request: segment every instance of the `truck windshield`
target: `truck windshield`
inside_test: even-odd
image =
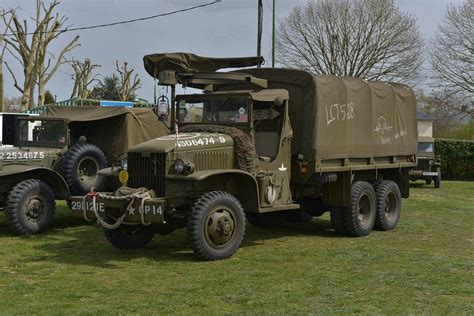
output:
[[[216,124],[244,124],[249,122],[248,108],[249,106],[248,96],[244,95],[226,96],[207,96],[203,95],[203,97],[181,98],[178,104],[179,106],[179,122],[185,124],[194,123],[207,124],[211,123]]]
[[[66,140],[66,126],[63,120],[22,119],[21,119],[20,118],[18,126],[18,141],[21,146],[34,146],[57,147],[64,147]]]
[[[433,143],[418,143],[418,152],[423,152],[432,153],[433,151]]]

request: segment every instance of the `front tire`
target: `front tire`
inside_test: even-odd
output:
[[[145,247],[154,238],[155,232],[152,226],[136,225],[121,225],[119,228],[111,230],[105,228],[104,231],[106,238],[111,244],[120,249],[137,249]]]
[[[437,167],[436,171],[438,174],[439,175],[434,178],[434,187],[436,188],[440,188],[441,182],[441,171],[439,167]]]
[[[383,231],[393,230],[397,225],[399,221],[401,209],[401,194],[398,186],[395,182],[391,181],[384,181],[379,183],[375,188],[377,204],[376,209],[376,214],[375,229]]]
[[[206,260],[221,260],[232,256],[238,249],[244,237],[245,231],[245,215],[242,207],[239,201],[232,195],[226,192],[220,191],[214,191],[201,196],[193,205],[187,224],[187,232],[191,247],[195,255],[200,258]]]
[[[359,237],[369,235],[373,228],[376,216],[376,206],[375,193],[373,187],[368,182],[358,181],[353,184],[351,190],[351,207],[344,209],[344,220],[346,228],[350,236]]]
[[[6,220],[9,227],[17,233],[21,235],[30,235],[42,233],[46,230],[53,220],[55,208],[55,198],[54,193],[50,187],[44,182],[36,179],[29,179],[17,184],[10,192],[7,198],[5,209]]]

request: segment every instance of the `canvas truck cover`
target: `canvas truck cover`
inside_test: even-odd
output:
[[[246,57],[224,58],[201,57],[190,53],[177,52],[175,53],[160,53],[147,55],[143,57],[145,69],[151,76],[157,78],[160,71],[165,70],[173,70],[180,73],[213,72],[225,68],[238,68],[255,66],[264,62],[263,57]]]
[[[289,93],[289,108],[290,118],[293,130],[292,155],[303,154],[305,160],[318,162],[322,160],[349,158],[363,158],[410,155],[416,154],[417,142],[416,102],[414,93],[408,86],[395,83],[372,82],[350,77],[342,77],[326,75],[319,75],[315,76],[305,71],[285,69],[258,68],[238,70],[243,73],[268,80],[268,88],[277,89],[286,89]],[[220,89],[234,89],[228,86]]]
[[[161,122],[152,110],[147,108],[109,107],[82,107],[60,106],[48,106],[42,116],[67,119],[71,132],[71,139],[76,142],[81,135],[87,136],[87,141],[100,147],[104,152],[110,164],[130,148],[145,141],[166,135],[170,132],[163,122]]]

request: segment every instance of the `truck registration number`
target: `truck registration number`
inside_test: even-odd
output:
[[[130,208],[127,210],[130,215],[135,215],[135,213],[141,214],[143,211],[145,215],[151,214],[154,215],[163,215],[163,210],[161,205],[157,206],[158,205],[145,205],[142,211],[134,208]],[[74,211],[94,211],[94,206],[92,201],[85,202],[83,201],[71,201],[71,209]],[[101,202],[96,203],[96,212],[105,212],[105,203]]]
[[[71,204],[71,209],[75,211],[80,211],[84,210],[89,211],[93,211],[94,207],[93,203],[91,202],[76,201],[72,201]],[[102,202],[98,202],[100,203],[96,203],[96,210],[99,212],[105,212],[105,204]]]
[[[10,161],[11,160],[41,160],[45,158],[45,153],[43,152],[34,152],[28,151],[30,152],[0,152],[0,160]]]

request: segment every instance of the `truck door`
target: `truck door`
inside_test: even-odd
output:
[[[292,203],[291,193],[289,184],[291,172],[291,140],[292,132],[290,122],[288,116],[287,102],[286,100],[281,104],[276,104],[276,102],[254,102],[252,111],[254,135],[254,141],[258,159],[257,165],[261,175],[258,177],[261,205],[261,207],[288,204]]]

